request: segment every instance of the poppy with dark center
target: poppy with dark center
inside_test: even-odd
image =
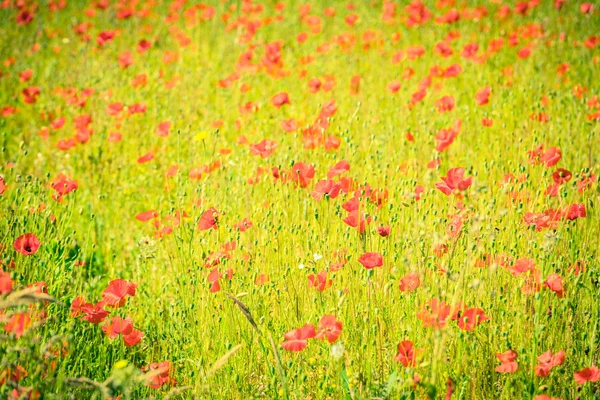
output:
[[[39,248],[41,244],[38,238],[35,234],[31,233],[26,233],[26,234],[19,236],[15,241],[13,245],[14,249],[18,252],[22,254],[27,256],[35,254]]]
[[[202,231],[207,230],[212,228],[217,230],[218,226],[217,224],[218,222],[219,212],[215,208],[211,207],[203,213],[198,223],[198,229]]]

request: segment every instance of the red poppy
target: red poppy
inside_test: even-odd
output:
[[[254,156],[259,156],[264,159],[268,157],[273,154],[273,153],[277,147],[277,143],[270,140],[264,139],[260,142],[249,145],[250,153]]]
[[[30,311],[25,313],[13,314],[4,327],[5,333],[14,333],[15,337],[18,338],[22,336],[25,332],[31,325],[33,321],[32,320]]]
[[[315,187],[313,192],[311,193],[314,199],[318,201],[322,200],[325,195],[327,195],[332,199],[336,198],[339,194],[341,190],[341,186],[332,180],[322,180],[316,183]]]
[[[159,124],[156,131],[156,134],[161,137],[167,137],[169,133],[169,131],[171,127],[171,122],[169,121],[164,121]]]
[[[509,269],[513,276],[518,276],[524,273],[529,271],[533,271],[535,268],[535,263],[532,259],[526,258],[518,258],[514,263]]]
[[[19,236],[15,241],[13,245],[14,249],[18,252],[22,254],[27,256],[35,254],[39,248],[41,243],[36,235],[32,233],[26,233],[26,234]]]
[[[589,381],[590,382],[596,382],[600,381],[600,368],[594,366],[590,366],[592,367],[585,368],[579,371],[574,374],[574,379],[577,384],[582,385]]]
[[[372,269],[376,267],[379,267],[383,266],[383,258],[381,254],[377,252],[369,252],[365,253],[360,257],[358,261],[367,269]]]
[[[302,327],[295,329],[284,334],[284,338],[289,339],[280,345],[285,349],[290,351],[299,352],[305,349],[310,338],[314,338],[316,335],[315,327],[311,324],[307,324]]]
[[[0,270],[0,295],[10,293],[12,290],[12,284],[13,284],[10,273]]]
[[[245,218],[241,220],[241,221],[233,226],[241,232],[244,232],[249,229],[253,226],[253,223],[247,218]]]
[[[335,316],[331,315],[324,315],[321,319],[318,325],[318,332],[314,338],[322,340],[326,339],[331,344],[336,342],[341,334],[343,325],[341,321],[336,320]]]
[[[387,226],[380,226],[377,228],[377,232],[381,237],[385,237],[389,236],[391,229],[389,225]]]
[[[139,221],[141,222],[145,222],[156,218],[159,216],[158,212],[155,210],[149,210],[149,211],[138,213],[135,218]]]
[[[489,98],[491,93],[491,89],[489,86],[485,86],[485,87],[481,89],[476,93],[475,98],[476,101],[479,106],[481,106],[485,105],[489,103]]]
[[[334,177],[342,174],[350,170],[350,165],[347,161],[343,160],[339,162],[329,170],[327,175],[328,179],[332,179]]]
[[[327,278],[327,271],[323,270],[316,275],[312,274],[308,276],[309,287],[315,288],[318,292],[322,292],[328,288],[332,286],[332,280]]]
[[[437,299],[432,299],[423,305],[421,309],[417,314],[417,318],[421,320],[425,328],[429,327],[433,327],[435,329],[443,329],[446,325],[446,319],[450,316],[451,310],[450,306],[444,302]]]
[[[553,147],[544,152],[541,158],[541,162],[547,167],[551,167],[555,165],[555,164],[559,162],[562,156],[562,153],[560,149],[555,147]]]
[[[82,299],[78,298],[72,305],[72,314],[78,315],[77,313],[78,309],[73,307],[79,306],[79,310],[84,314],[83,319],[93,324],[97,324],[103,321],[109,315],[108,311],[104,310],[104,302],[101,301],[95,304],[88,303],[82,302]]]
[[[416,367],[416,361],[417,351],[414,347],[413,342],[409,340],[404,340],[398,344],[398,349],[397,354],[394,359],[395,362],[399,362],[405,367],[409,367],[413,368]]]
[[[463,177],[465,169],[461,167],[459,168],[453,168],[448,171],[447,176],[441,178],[443,182],[438,182],[435,184],[436,188],[446,195],[448,196],[454,191],[463,191],[470,187],[472,183],[472,177],[465,179]]]
[[[545,285],[551,290],[556,293],[557,297],[561,298],[564,297],[564,289],[563,285],[562,278],[560,275],[556,274],[550,274],[547,278],[545,282]]]
[[[286,104],[291,104],[288,93],[284,92],[277,94],[271,98],[271,104],[277,108],[279,108]]]
[[[479,308],[470,308],[463,312],[458,319],[458,327],[463,330],[467,331],[471,331],[481,323],[489,319],[485,314],[483,310]]]
[[[455,101],[453,96],[444,96],[438,100],[435,104],[438,111],[438,112],[442,114],[450,111],[454,109],[455,107]]]
[[[420,279],[418,272],[410,272],[404,277],[400,280],[399,289],[403,292],[410,292],[418,288],[421,284]]]
[[[211,207],[203,213],[198,223],[198,229],[202,231],[205,230],[212,229],[210,228],[217,229],[218,227],[218,221],[219,213],[215,208]]]
[[[289,178],[295,183],[301,187],[306,187],[309,185],[310,181],[314,176],[315,170],[313,165],[300,162],[296,162],[289,173],[293,176]]]
[[[109,282],[109,285],[105,289],[102,294],[102,299],[105,305],[113,307],[118,308],[124,306],[126,300],[126,296],[135,296],[136,290],[137,285],[131,282],[121,279],[117,279]]]
[[[435,139],[437,144],[436,145],[436,149],[438,152],[442,152],[451,145],[460,132],[460,129],[462,124],[462,120],[457,120],[452,128],[442,129],[437,134]]]
[[[116,316],[111,319],[111,322],[102,326],[102,329],[109,338],[113,339],[121,335],[126,346],[130,347],[140,342],[143,336],[143,332],[135,329],[134,328],[133,322],[129,316],[124,319],[118,316]]]
[[[518,363],[515,361],[517,357],[517,353],[512,350],[508,350],[503,353],[496,353],[496,357],[501,361],[501,365],[495,368],[495,371],[502,373],[512,373],[518,371]]]
[[[564,350],[561,350],[553,355],[550,350],[549,350],[537,358],[540,364],[535,366],[535,375],[542,377],[548,376],[549,372],[553,367],[562,365],[564,363],[565,355]]]
[[[178,382],[172,377],[173,373],[172,366],[170,361],[164,361],[159,363],[153,363],[146,367],[141,368],[143,372],[148,372],[148,378],[147,385],[153,389],[157,389],[165,385],[174,385]]]

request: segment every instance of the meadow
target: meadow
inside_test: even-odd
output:
[[[0,1],[0,398],[17,399],[600,399],[600,231],[598,174],[600,150],[600,3],[571,0],[520,0],[302,1],[6,0]]]

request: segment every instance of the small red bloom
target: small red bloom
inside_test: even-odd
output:
[[[402,292],[410,292],[418,288],[421,284],[420,279],[418,272],[410,272],[404,277],[400,280],[400,284],[399,287]]]
[[[203,213],[198,223],[198,229],[202,231],[205,230],[212,229],[210,228],[216,229],[219,227],[217,226],[219,213],[215,208],[211,207]]]
[[[458,327],[463,330],[467,331],[471,331],[481,323],[489,319],[485,315],[484,311],[479,308],[472,308],[467,310],[458,318]]]
[[[409,367],[413,368],[416,367],[416,359],[417,351],[414,347],[413,342],[409,340],[404,340],[398,344],[398,351],[396,356],[394,359],[395,362],[399,362],[405,367]]]
[[[271,98],[271,104],[277,108],[279,108],[286,104],[291,104],[288,93],[284,92],[277,94]]]
[[[314,326],[311,324],[307,324],[302,327],[295,329],[284,334],[284,338],[289,339],[280,345],[285,349],[290,351],[299,352],[306,348],[308,339],[316,337],[316,332]]]
[[[102,299],[105,305],[117,308],[123,307],[126,301],[126,296],[135,296],[136,290],[137,285],[131,282],[121,279],[117,279],[111,281],[108,286],[102,293]]]
[[[318,332],[314,338],[322,340],[327,339],[330,344],[335,343],[341,334],[343,325],[341,321],[336,320],[335,316],[331,315],[326,315],[321,318],[318,327]]]
[[[249,145],[250,153],[254,156],[259,156],[264,159],[272,155],[277,147],[277,143],[274,141],[264,139],[260,142]]]
[[[472,177],[464,179],[463,176],[465,171],[464,168],[451,168],[448,172],[446,177],[442,177],[442,182],[438,182],[435,184],[436,188],[446,195],[449,196],[454,191],[463,191],[467,189],[471,186],[472,182]]]
[[[383,266],[383,258],[381,254],[377,252],[367,252],[362,255],[358,260],[365,268],[370,269],[374,269],[372,268]]]
[[[26,234],[19,236],[15,241],[13,245],[14,249],[18,252],[22,254],[27,256],[35,254],[40,246],[40,242],[38,238],[35,234],[31,233],[26,233]]]
[[[564,297],[564,289],[563,285],[562,278],[560,275],[556,274],[550,274],[547,278],[545,284],[549,289],[556,293],[557,297],[561,298]]]
[[[481,89],[476,93],[475,98],[476,101],[479,106],[481,106],[485,105],[489,103],[489,98],[491,93],[491,89],[489,86],[485,86],[485,87]]]
[[[495,371],[502,373],[512,373],[518,370],[518,363],[515,361],[517,357],[517,353],[512,350],[508,350],[503,353],[496,353],[496,357],[501,361],[501,365],[495,368]]]
[[[592,382],[598,382],[600,379],[600,368],[594,366],[589,367],[579,371],[574,374],[574,379],[577,384],[582,385],[589,381]]]

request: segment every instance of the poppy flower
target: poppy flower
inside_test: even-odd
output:
[[[542,377],[548,376],[549,372],[553,367],[562,365],[564,363],[565,355],[564,350],[561,350],[553,355],[550,350],[549,350],[537,358],[540,364],[535,366],[535,375]]]
[[[26,233],[26,234],[19,236],[15,241],[13,245],[14,249],[18,252],[22,254],[27,256],[35,254],[39,248],[41,243],[36,235],[32,233]]]
[[[157,211],[155,210],[149,210],[149,211],[138,213],[135,217],[138,221],[143,222],[145,222],[158,217],[159,215]]]
[[[438,152],[442,152],[451,145],[460,132],[460,129],[462,124],[462,120],[456,120],[452,128],[441,129],[436,136],[435,141],[436,139],[436,149]]]
[[[448,112],[454,109],[455,107],[455,101],[453,96],[444,96],[438,100],[435,104],[438,111],[441,114]]]
[[[404,277],[400,280],[399,289],[403,292],[410,292],[418,288],[421,284],[420,279],[418,272],[410,272]]]
[[[161,137],[167,137],[169,133],[169,131],[171,127],[171,122],[169,121],[164,121],[159,124],[156,131],[156,134]]]
[[[379,226],[377,229],[377,233],[382,237],[386,237],[389,236],[391,230],[390,226]]]
[[[318,332],[314,338],[322,340],[326,339],[331,344],[335,343],[338,339],[341,334],[343,325],[341,321],[336,320],[335,316],[331,315],[324,315],[321,319],[318,325]]]
[[[550,274],[547,278],[545,282],[545,285],[551,290],[556,293],[557,297],[561,298],[564,297],[564,289],[563,285],[562,278],[560,275],[556,274]]]
[[[154,389],[158,389],[164,385],[174,385],[178,382],[172,377],[173,373],[172,366],[170,361],[164,361],[159,363],[153,363],[146,367],[141,368],[143,372],[147,372],[148,379],[147,384],[150,387]]]
[[[435,187],[447,196],[449,196],[454,191],[463,191],[467,189],[471,186],[472,182],[472,178],[471,177],[464,179],[463,177],[465,169],[461,167],[459,168],[453,168],[448,171],[447,176],[441,178],[443,182],[436,182]]]
[[[585,368],[579,371],[574,374],[574,379],[577,384],[582,385],[589,381],[590,382],[596,382],[600,381],[600,368],[594,366],[590,366],[592,367]]]
[[[288,351],[299,352],[305,349],[307,345],[309,339],[316,337],[316,332],[315,327],[311,324],[305,324],[303,327],[295,329],[284,334],[284,338],[289,339],[286,341],[281,343],[281,346]]]
[[[15,337],[18,338],[22,336],[25,332],[31,325],[33,321],[32,320],[30,311],[23,313],[13,314],[6,324],[4,325],[4,329],[6,333],[14,333]]]
[[[136,290],[137,285],[131,282],[121,279],[117,279],[109,282],[109,285],[105,289],[102,294],[102,301],[108,306],[119,308],[125,305],[126,300],[126,296],[135,296]]]
[[[287,104],[291,104],[288,93],[284,92],[282,92],[277,94],[271,98],[271,104],[277,108],[281,108],[283,105]]]
[[[315,170],[313,165],[300,162],[296,162],[292,168],[290,172],[292,176],[290,178],[292,181],[301,187],[307,187],[311,180],[314,176]]]
[[[340,175],[350,170],[350,165],[347,161],[343,160],[339,162],[328,171],[327,175],[328,179],[331,179],[336,176]]]
[[[105,318],[109,315],[108,311],[104,310],[104,302],[101,301],[95,304],[89,303],[85,303],[81,304],[81,299],[75,306],[79,305],[79,310],[84,314],[81,318],[93,324],[97,324],[105,320]],[[72,304],[72,313],[76,315],[76,309],[74,312]]]
[[[102,326],[101,328],[110,339],[114,339],[121,335],[126,346],[130,347],[140,342],[143,336],[143,332],[135,329],[134,328],[133,322],[129,316],[124,319],[118,316],[114,316],[110,322]]]
[[[481,89],[476,93],[475,98],[476,102],[480,107],[489,103],[489,98],[491,93],[491,89],[489,86],[485,86],[485,87]]]
[[[287,133],[292,133],[298,130],[298,125],[295,119],[291,118],[293,119],[283,120],[280,125],[283,130]]]
[[[555,147],[553,147],[544,152],[541,158],[541,162],[547,167],[551,167],[555,165],[555,164],[559,162],[562,156],[562,153],[560,149]]]
[[[417,351],[414,347],[413,341],[408,340],[404,340],[398,344],[397,354],[394,359],[395,362],[400,362],[404,367],[408,367],[412,368],[416,367],[416,361]]]
[[[341,186],[332,180],[322,180],[316,183],[314,190],[311,194],[314,199],[318,201],[322,200],[325,195],[327,195],[332,199],[336,198],[339,194],[341,190]]]
[[[331,279],[327,279],[327,271],[323,270],[316,275],[312,274],[308,276],[309,287],[315,288],[318,292],[322,292],[331,286],[333,281]]]
[[[429,327],[433,327],[435,329],[441,329],[446,326],[447,320],[451,313],[451,307],[444,302],[437,299],[432,299],[423,305],[419,312],[417,314],[417,318],[421,320],[425,328]]]
[[[481,323],[485,321],[489,320],[482,309],[478,308],[470,308],[463,312],[458,319],[458,327],[462,330],[471,331]]]
[[[569,171],[565,169],[559,168],[552,175],[552,177],[555,183],[560,185],[565,183],[569,181],[572,177],[572,173]]]
[[[495,368],[495,372],[506,373],[512,373],[518,371],[518,363],[515,361],[517,357],[517,353],[512,350],[508,350],[503,353],[496,353],[496,357],[501,361],[501,365]]]
[[[218,228],[217,224],[219,215],[218,211],[215,208],[211,207],[203,213],[198,223],[198,229],[202,231],[205,230],[212,229],[210,228],[216,229]]]
[[[365,253],[360,257],[358,261],[367,269],[374,269],[372,268],[383,266],[383,258],[381,254],[377,252],[368,252],[366,253]]]
[[[264,159],[268,157],[273,154],[273,153],[277,147],[277,143],[270,140],[264,139],[257,143],[252,144],[249,146],[250,152],[253,156],[259,156]]]
[[[0,295],[10,293],[12,290],[12,284],[13,284],[10,273],[0,270]]]

